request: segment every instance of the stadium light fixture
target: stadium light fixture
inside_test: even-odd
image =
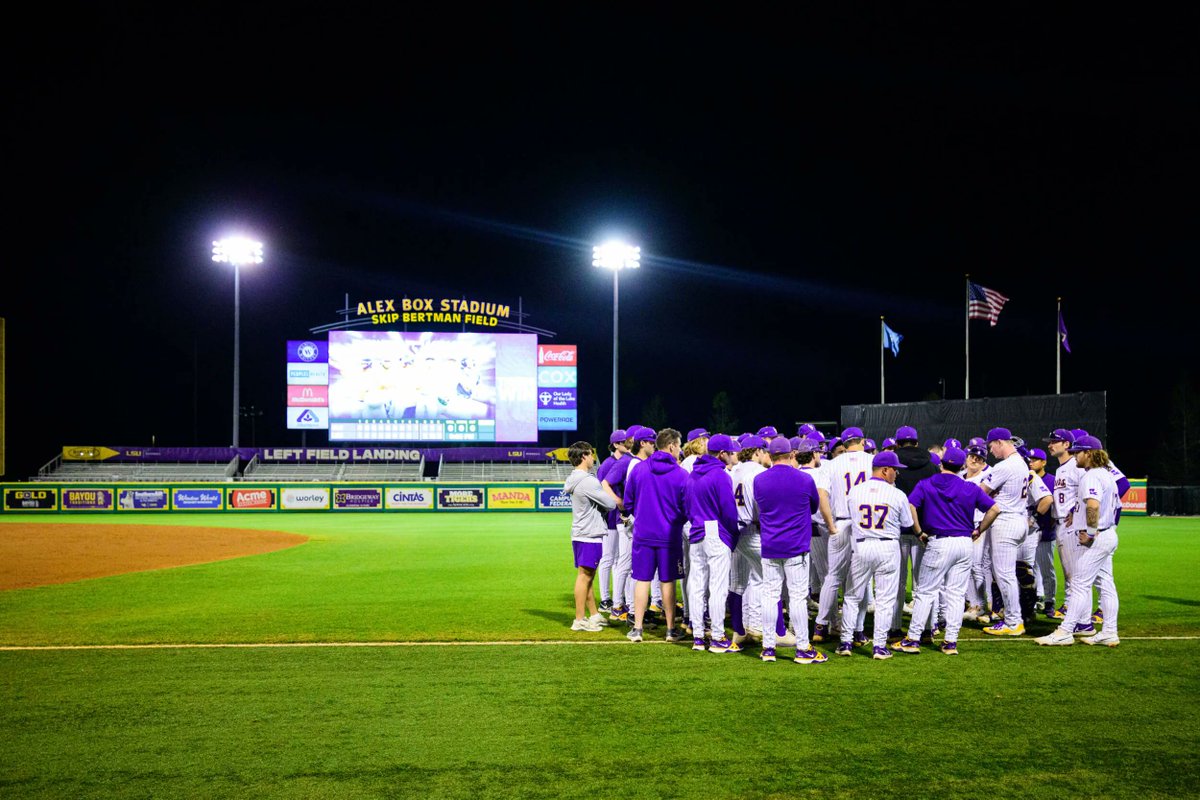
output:
[[[243,237],[230,237],[212,242],[212,258],[214,262],[231,264],[234,268],[234,350],[233,383],[232,447],[237,448],[239,444],[240,378],[240,270],[242,266],[262,263],[264,259],[263,243]]]
[[[593,266],[613,270],[613,364],[612,387],[612,430],[618,429],[618,360],[619,348],[618,327],[619,311],[619,274],[622,269],[635,269],[640,267],[640,247],[628,245],[618,241],[611,241],[593,248]]]

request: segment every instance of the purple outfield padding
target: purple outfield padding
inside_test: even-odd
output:
[[[631,549],[632,576],[635,581],[650,581],[654,579],[656,570],[660,581],[671,581],[678,580],[680,576],[680,564],[682,560],[682,542],[678,539],[675,544],[652,545],[634,541]]]
[[[595,542],[587,542],[573,541],[572,545],[575,567],[582,567],[590,569],[597,569],[602,555],[603,545],[599,541]]]

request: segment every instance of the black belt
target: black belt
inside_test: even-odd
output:
[[[836,520],[834,521],[845,521],[851,519],[848,517],[838,517],[834,519]]]
[[[927,531],[925,533],[931,538],[968,538],[971,536],[971,532],[957,533],[934,533]]]
[[[866,541],[870,541],[891,542],[898,544],[898,540],[878,537],[863,537],[856,539],[856,543],[862,543]]]

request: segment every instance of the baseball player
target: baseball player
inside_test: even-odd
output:
[[[812,516],[813,525],[810,554],[809,611],[815,613],[819,610],[818,595],[828,570],[828,545],[831,532],[835,529],[829,497],[831,482],[829,470],[825,469],[820,454],[824,441],[820,434],[815,432],[806,435],[795,449],[798,467],[814,479],[820,499],[820,508]]]
[[[1051,493],[1034,468],[1034,451],[1022,445],[1018,450],[1027,463],[1029,471],[1029,484],[1027,496],[1027,519],[1028,533],[1018,556],[1017,571],[1022,616],[1024,621],[1028,622],[1036,618],[1038,602],[1037,577],[1037,552],[1041,537],[1041,530],[1037,522],[1038,515],[1047,513],[1052,503]],[[1044,469],[1044,452],[1042,456],[1041,464]]]
[[[1117,487],[1119,499],[1123,498],[1130,488],[1130,484],[1127,478],[1121,470],[1111,460],[1111,455],[1109,465],[1107,468],[1114,479]],[[1098,609],[1093,614],[1092,621],[1096,624],[1102,623],[1103,619],[1103,614],[1102,609]],[[1071,432],[1077,437],[1089,435],[1087,431],[1082,429],[1078,429]],[[1115,521],[1119,524],[1122,508],[1119,503],[1115,513]]]
[[[678,462],[681,449],[679,432],[668,427],[656,434],[653,453],[631,471],[627,479],[624,496],[625,509],[633,518],[631,570],[635,585],[635,623],[627,635],[631,642],[641,642],[644,619],[650,600],[651,584],[656,574],[661,581],[667,629],[665,638],[669,642],[679,641],[683,634],[674,627],[675,605],[675,582],[679,577],[682,560],[682,527],[686,517],[684,498],[687,475]]]
[[[906,469],[896,477],[895,485],[908,496],[920,481],[937,474],[938,469],[933,463],[930,450],[920,447],[918,433],[914,427],[905,425],[898,428],[895,434],[897,456]],[[916,581],[920,571],[920,562],[924,549],[912,530],[903,530],[900,539],[900,565],[897,583],[896,613],[894,619],[897,628],[888,633],[889,642],[897,642],[903,637],[899,627],[901,623],[901,610],[912,614],[913,605],[906,603],[906,592],[910,563],[915,599]]]
[[[737,459],[737,445],[724,433],[706,439],[709,451],[697,459],[687,481],[686,505],[690,528],[689,597],[687,607],[690,613],[693,638],[693,650],[717,653],[736,652],[740,647],[728,639],[724,627],[727,596],[729,591],[731,570],[731,554],[736,546],[739,524],[731,476],[725,469]],[[711,625],[710,644],[705,642],[706,606]]]
[[[753,479],[770,466],[770,458],[766,451],[766,441],[753,434],[748,434],[740,440],[739,462],[734,468],[731,475],[734,487],[734,495],[738,513],[739,533],[731,571],[731,586],[729,605],[735,643],[740,644],[750,636],[761,638],[761,591],[762,577],[760,532],[755,518],[753,486]]]
[[[880,660],[891,658],[893,653],[887,648],[887,635],[891,625],[897,594],[896,584],[899,568],[899,538],[903,527],[915,527],[919,536],[921,528],[913,518],[907,496],[894,485],[897,472],[905,468],[896,453],[886,452],[875,455],[871,461],[872,478],[853,485],[845,500],[851,524],[848,534],[853,536],[855,545],[850,568],[850,584],[845,596],[841,625],[841,641],[836,652],[846,657],[852,653],[854,627],[868,583],[873,579],[878,587],[873,630],[873,658]]]
[[[1031,453],[1030,466],[1035,475],[1046,488],[1051,497],[1051,507],[1035,516],[1038,542],[1035,557],[1035,572],[1038,593],[1044,614],[1053,617],[1055,609],[1055,601],[1057,582],[1054,565],[1054,554],[1056,539],[1056,523],[1053,511],[1054,475],[1046,472],[1047,455],[1045,451],[1039,448],[1032,448]]]
[[[776,428],[772,426],[763,426],[758,431],[756,435],[763,438],[768,444],[775,438],[779,436],[779,434]]]
[[[1030,482],[1030,472],[1027,464],[1017,451],[1011,431],[998,427],[988,431],[987,440],[991,455],[1000,461],[984,475],[981,488],[991,496],[1000,508],[999,517],[991,527],[991,555],[993,575],[1003,598],[1003,619],[982,630],[989,635],[1019,636],[1024,634],[1016,570],[1018,557],[1028,533],[1027,499]]]
[[[620,509],[618,504],[606,513],[607,532],[603,542],[602,556],[597,569],[597,577],[600,585],[601,601],[599,607],[600,611],[611,615],[613,606],[610,584],[614,563],[619,547],[619,539]],[[626,430],[616,429],[610,436],[610,454],[598,468],[596,476],[603,486],[609,470],[627,456],[629,449]],[[620,500],[609,486],[607,490],[612,497],[615,505]]]
[[[958,655],[957,640],[964,617],[964,597],[971,574],[973,555],[972,539],[980,535],[975,522],[975,512],[985,513],[981,525],[985,531],[1000,512],[994,501],[977,486],[964,480],[957,474],[966,460],[966,454],[961,448],[944,448],[939,474],[918,483],[908,500],[919,522],[926,549],[921,566],[921,572],[914,591],[914,610],[907,635],[897,646],[902,653],[920,653],[920,644],[927,622],[931,624],[939,595],[944,590],[947,628],[940,652],[949,655]]]
[[[1059,627],[1052,633],[1036,640],[1039,645],[1072,645],[1078,625],[1087,620],[1093,584],[1098,582],[1103,613],[1103,631],[1082,639],[1086,644],[1116,647],[1120,644],[1117,627],[1119,601],[1113,576],[1113,556],[1118,546],[1116,512],[1121,497],[1116,482],[1108,469],[1110,462],[1100,440],[1089,435],[1077,438],[1071,448],[1075,454],[1078,465],[1084,472],[1078,483],[1079,512],[1084,518],[1084,528],[1075,523],[1077,539],[1083,550],[1076,564],[1076,572],[1070,584],[1071,595],[1067,604],[1067,612]]]
[[[605,490],[591,471],[597,456],[589,442],[579,441],[569,446],[568,459],[574,468],[564,483],[564,493],[570,495],[573,511],[571,533],[574,562],[578,572],[574,585],[575,619],[572,625],[572,631],[598,631],[607,623],[596,607],[593,585],[596,569],[602,558],[603,542],[608,532],[605,513],[616,508],[616,502],[611,492]],[[589,607],[592,614],[587,617],[586,612]]]
[[[966,619],[977,620],[990,625],[990,616],[987,612],[991,608],[990,599],[991,580],[990,571],[990,536],[986,533],[973,541],[972,575],[968,585]],[[960,475],[968,482],[977,485],[982,483],[986,467],[986,451],[983,446],[969,445],[966,450],[967,455],[965,467]],[[982,513],[976,513],[976,525],[982,520]]]
[[[1052,494],[1052,511],[1056,521],[1056,541],[1064,578],[1064,604],[1052,614],[1052,618],[1064,619],[1067,608],[1067,602],[1071,593],[1071,583],[1080,549],[1077,536],[1068,523],[1076,504],[1078,483],[1084,471],[1079,468],[1071,449],[1075,436],[1068,430],[1059,428],[1053,431],[1045,440],[1050,456],[1057,459],[1058,467],[1054,474],[1054,486]],[[1080,634],[1087,635],[1095,631],[1082,629]]]
[[[696,460],[707,452],[707,443],[711,434],[703,428],[697,428],[688,432],[684,453],[684,458],[680,465],[690,473]]]
[[[845,586],[850,567],[853,543],[851,533],[852,524],[851,511],[847,504],[847,497],[853,487],[865,483],[872,474],[872,456],[863,452],[864,434],[860,428],[850,427],[843,431],[840,439],[846,451],[832,459],[830,470],[830,506],[834,518],[835,530],[831,532],[828,547],[828,571],[821,590],[819,606],[812,639],[818,642],[831,638],[831,628],[839,590]],[[866,611],[864,607],[857,619],[843,620],[843,628],[848,621],[857,633],[862,631]]]
[[[796,649],[794,661],[801,664],[824,663],[828,657],[811,647],[808,631],[807,603],[811,517],[820,507],[818,490],[811,476],[797,469],[790,440],[778,436],[767,445],[773,466],[754,477],[755,514],[761,533],[763,584],[762,617],[763,645],[761,659],[765,662],[776,661],[776,631],[782,587],[786,581],[790,600],[789,608]]]
[[[629,451],[616,466],[610,467],[602,484],[618,497],[621,516],[618,525],[618,545],[614,559],[613,578],[613,610],[610,618],[629,622],[633,599],[631,569],[632,545],[632,519],[624,504],[624,494],[629,475],[635,467],[643,463],[654,450],[655,431],[639,425],[632,425],[628,430],[626,443]]]

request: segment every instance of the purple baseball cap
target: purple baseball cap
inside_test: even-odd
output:
[[[718,434],[710,437],[707,444],[708,453],[731,452],[738,452],[741,448],[731,437],[725,434]]]
[[[777,429],[772,426],[763,426],[758,430],[756,435],[764,437],[775,437],[779,436]]]
[[[612,432],[609,440],[610,444],[614,444],[626,441],[628,435],[626,431],[622,429],[617,429]]]
[[[941,458],[941,462],[948,466],[962,467],[965,463],[967,454],[961,447],[947,447]]]
[[[794,437],[790,437],[789,440],[793,451],[798,451],[798,447],[800,442],[805,438],[800,436],[796,436]]]
[[[1059,428],[1061,429],[1055,429],[1049,436],[1044,438],[1043,441],[1047,443],[1058,442],[1067,442],[1068,444],[1073,443],[1075,438],[1071,431]]]
[[[842,431],[840,438],[843,440],[859,438],[866,438],[861,428],[855,427],[848,427]]]
[[[804,424],[800,425],[797,431],[797,435],[802,436],[806,436],[816,431],[816,427],[811,424]]]
[[[783,437],[777,436],[770,441],[768,448],[768,452],[773,455],[791,453],[793,449],[790,441]]]
[[[897,443],[894,438],[888,437],[883,440],[880,448],[885,450],[890,447],[895,447]]]
[[[815,440],[809,437],[798,437],[792,441],[794,451],[800,453],[808,453],[819,452],[823,444],[823,440]]]
[[[949,438],[944,442],[943,447],[947,449],[951,448],[962,449],[962,445],[961,441],[955,438]]]
[[[968,447],[985,447],[987,443],[982,437],[972,437],[968,443]]]
[[[901,463],[897,454],[890,451],[885,451],[875,455],[872,462],[872,468],[891,467],[899,469],[906,469],[907,467]]]
[[[1013,436],[1009,429],[1001,427],[991,429],[987,434],[986,441],[989,444],[994,441],[1012,440]]]
[[[834,437],[826,441],[826,450],[831,451],[842,443],[842,438],[837,436]]]
[[[768,443],[761,437],[754,434],[745,434],[740,440],[740,445],[741,449],[765,449]]]
[[[987,452],[984,446],[978,445],[971,445],[967,447],[966,451],[969,456],[972,455],[986,460]]]
[[[876,449],[876,445],[873,439],[867,438],[864,442],[864,449],[868,452],[874,452]]]
[[[1085,435],[1077,438],[1070,448],[1072,452],[1091,450],[1103,450],[1103,443],[1096,437]]]
[[[628,435],[636,442],[644,441],[648,440],[653,441],[657,435],[654,430],[644,426],[638,425],[628,431]]]
[[[693,429],[688,432],[686,441],[690,442],[701,437],[709,437],[711,434],[705,428],[696,428],[698,429]]]
[[[930,456],[931,464],[937,467],[941,462],[941,458],[935,453],[930,452]]]
[[[1081,437],[1090,435],[1086,430],[1082,429],[1073,429],[1070,431],[1074,439],[1078,439]]]
[[[1045,451],[1039,448],[1033,448],[1028,452],[1030,453],[1029,458],[1036,460],[1047,460],[1047,456]]]
[[[911,426],[902,426],[896,430],[895,437],[894,437],[898,442],[907,440],[916,441],[918,440],[918,435],[916,429]]]

